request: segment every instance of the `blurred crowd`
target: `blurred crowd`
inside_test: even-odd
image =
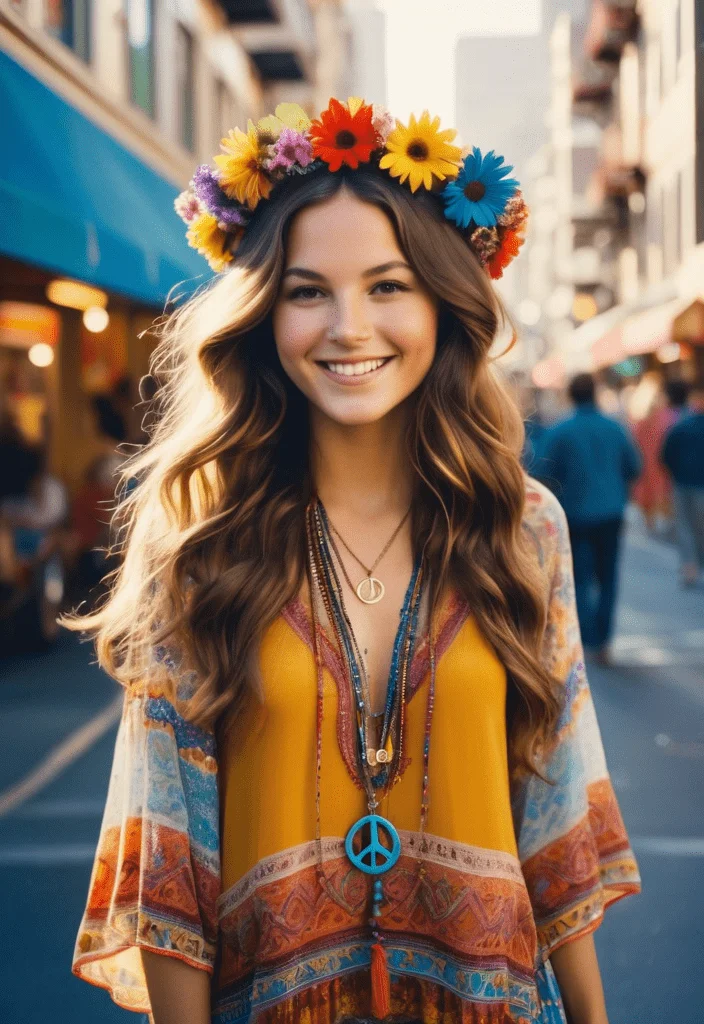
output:
[[[73,603],[87,597],[94,600],[100,592],[100,582],[115,564],[110,550],[109,524],[119,478],[119,471],[127,457],[129,445],[144,439],[133,435],[134,392],[130,379],[124,376],[106,393],[93,395],[90,400],[94,454],[83,471],[80,482],[71,495],[65,483],[48,469],[46,445],[28,443],[9,408],[0,409],[0,620],[0,631],[7,642],[20,637],[35,648],[52,642],[57,634],[56,613],[65,602]]]
[[[585,372],[574,377],[567,389],[572,411],[548,425],[535,407],[527,417],[524,463],[529,472],[553,490],[562,505],[569,525],[580,626],[585,647],[601,664],[609,664],[617,588],[618,567],[626,508],[630,501],[640,509],[646,529],[658,539],[675,542],[679,551],[679,576],[682,587],[696,587],[704,565],[704,384],[691,385],[680,379],[662,381],[657,375],[645,376],[635,389],[615,403],[615,415],[604,412],[595,379]]]

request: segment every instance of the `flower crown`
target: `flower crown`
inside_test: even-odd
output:
[[[415,192],[421,187],[440,194],[446,219],[454,223],[491,277],[498,280],[523,244],[528,210],[516,179],[507,177],[513,169],[491,151],[484,156],[477,147],[467,152],[452,144],[457,134],[454,129],[440,130],[440,118],[431,119],[427,109],[417,121],[412,114],[407,125],[395,120],[385,108],[351,97],[346,104],[331,97],[328,108],[312,121],[301,107],[291,102],[278,105],[275,114],[248,124],[246,133],[235,127],[221,142],[222,153],[214,157],[215,169],[206,163],[198,167],[188,187],[175,201],[175,210],[188,226],[187,242],[205,257],[214,272],[227,270],[259,201],[269,199],[277,183],[292,175],[305,174],[325,165],[333,173],[345,165],[353,169],[372,162]]]

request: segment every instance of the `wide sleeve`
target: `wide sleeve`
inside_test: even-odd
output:
[[[606,907],[622,897],[640,891],[640,877],[608,772],[601,736],[586,675],[576,607],[570,542],[565,513],[548,489],[529,479],[525,525],[537,549],[548,593],[548,618],[543,649],[544,663],[563,684],[562,709],[555,736],[542,766],[549,783],[533,775],[513,783],[514,820],[522,869],[533,908],[542,960],[546,960],[556,948],[598,928]]]
[[[90,880],[87,902],[75,946],[72,968],[74,975],[109,991],[114,1002],[126,1009],[147,1014],[151,1010],[139,948],[169,955],[212,974],[218,937],[216,903],[220,890],[219,821],[215,735],[184,720],[167,697],[164,686],[151,681],[136,692],[126,691],[116,742],[104,814]],[[178,698],[188,697],[188,679],[178,681]]]

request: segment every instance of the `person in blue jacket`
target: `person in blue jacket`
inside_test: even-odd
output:
[[[680,550],[682,583],[686,586],[695,585],[704,562],[704,383],[699,383],[689,393],[688,410],[666,433],[660,458],[672,476],[676,532]]]
[[[554,491],[566,514],[571,541],[579,619],[584,646],[593,650],[598,661],[608,665],[617,587],[617,570],[625,507],[629,499],[630,486],[640,474],[642,467],[640,452],[625,428],[617,421],[603,414],[596,406],[594,380],[590,374],[579,374],[571,381],[568,391],[574,406],[573,414],[550,428],[543,437],[541,447],[540,478]]]

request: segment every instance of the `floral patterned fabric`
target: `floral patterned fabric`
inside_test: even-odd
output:
[[[294,715],[307,743],[309,701],[302,699],[314,671],[303,618],[294,603],[268,632],[262,657],[269,685],[267,707],[245,712],[241,730],[217,750],[214,736],[187,723],[175,710],[159,684],[147,678],[141,692],[126,696],[100,838],[73,961],[74,974],[106,989],[120,1006],[145,1013],[150,1009],[139,946],[175,956],[212,974],[212,1020],[218,1024],[332,1024],[340,1014],[369,1014],[368,880],[349,868],[341,847],[346,828],[364,809],[364,798],[350,772],[344,705],[332,650],[326,651],[324,766],[328,788],[323,795],[324,885],[318,874],[307,762],[296,745],[286,746],[286,724]],[[418,765],[412,755],[385,811],[400,829],[403,856],[385,879],[384,929],[392,981],[392,1014],[436,1024],[564,1024],[564,1013],[548,956],[554,949],[598,927],[608,904],[640,888],[638,872],[610,782],[582,659],[566,520],[551,492],[528,479],[524,527],[535,544],[549,594],[549,618],[544,647],[544,660],[564,682],[564,704],[553,753],[545,769],[554,786],[535,778],[511,784],[506,760],[505,673],[456,594],[443,607],[440,635],[432,776],[438,780],[425,837],[417,833]],[[422,727],[427,651],[421,642],[412,667],[408,710],[409,752]],[[162,651],[156,653],[177,676],[180,697],[195,683]],[[261,753],[272,736],[282,754],[275,764]]]

